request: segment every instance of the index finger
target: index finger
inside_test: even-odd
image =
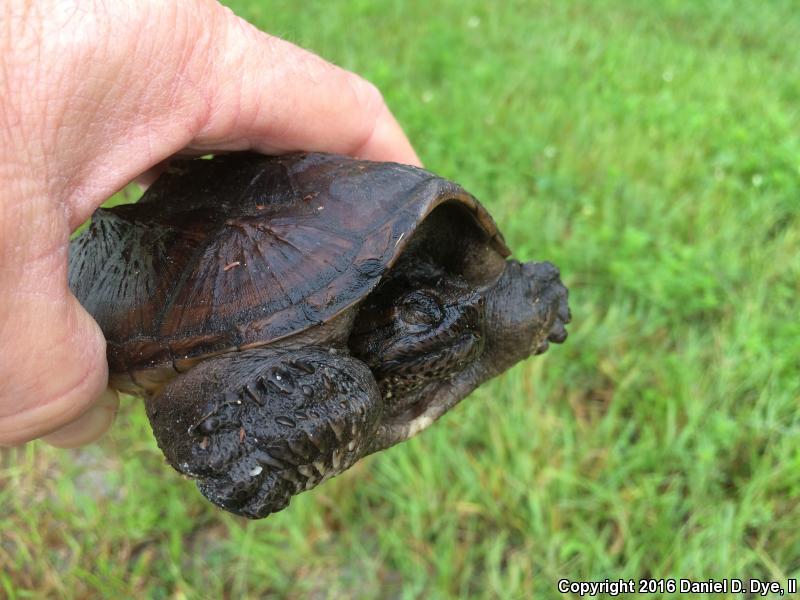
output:
[[[225,23],[218,42],[210,45],[208,77],[204,78],[209,105],[209,118],[191,146],[210,149],[241,149],[248,141],[251,148],[268,153],[296,150],[323,151],[353,155],[363,159],[390,161],[420,165],[419,158],[376,87],[356,74],[340,68],[295,45],[264,33],[227,11]]]

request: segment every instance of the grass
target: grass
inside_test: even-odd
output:
[[[254,523],[220,513],[163,464],[138,401],[127,401],[113,432],[99,446],[63,453],[38,444],[0,454],[0,594],[10,598],[75,597],[218,598],[222,597],[497,598],[559,597],[557,579],[753,577],[781,581],[800,576],[800,195],[800,67],[796,54],[800,17],[793,2],[583,0],[489,3],[470,0],[400,3],[238,0],[230,7],[264,29],[302,44],[378,83],[428,167],[463,184],[489,206],[520,259],[547,258],[559,264],[570,288],[574,320],[567,343],[489,383],[417,439],[366,460],[323,487],[295,498],[287,511]]]

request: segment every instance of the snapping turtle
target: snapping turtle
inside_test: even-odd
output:
[[[270,157],[247,152],[174,162],[136,204],[97,210],[89,227],[70,244],[69,282],[73,292],[100,325],[106,337],[112,386],[143,396],[153,432],[172,467],[198,480],[200,491],[213,502],[236,514],[258,519],[285,507],[292,496],[344,471],[365,455],[390,447],[424,429],[483,382],[566,337],[567,293],[553,264],[508,261],[509,251],[487,210],[461,187],[414,167],[315,153]]]

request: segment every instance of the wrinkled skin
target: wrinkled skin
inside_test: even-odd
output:
[[[328,349],[310,347],[290,352],[258,349],[232,354],[209,360],[175,380],[147,404],[148,414],[159,442],[170,462],[180,471],[197,479],[201,492],[215,503],[233,512],[253,518],[262,517],[285,507],[292,495],[316,485],[347,468],[367,452],[383,408],[375,399],[378,394],[374,379],[363,363],[347,356],[329,354]]]

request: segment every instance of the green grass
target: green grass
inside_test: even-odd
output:
[[[489,206],[519,258],[556,261],[570,289],[574,320],[567,343],[487,384],[419,438],[368,459],[324,486],[294,499],[289,509],[262,522],[247,522],[214,509],[163,463],[138,402],[127,401],[114,430],[99,446],[63,453],[38,444],[0,454],[0,594],[11,598],[68,597],[237,598],[241,597],[486,598],[558,597],[556,580],[655,577],[780,579],[800,576],[800,215],[800,15],[794,2],[583,0],[491,3],[472,1],[377,3],[363,0],[306,2],[239,0],[231,8],[262,28],[302,44],[378,83],[429,168],[462,183]]]

